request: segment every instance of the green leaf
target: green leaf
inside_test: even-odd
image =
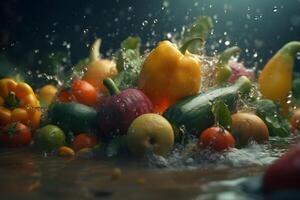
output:
[[[118,72],[118,74],[114,79],[115,84],[121,89],[123,89],[136,86],[137,82],[140,72],[143,61],[143,60],[140,55],[141,38],[137,37],[128,37],[126,40],[121,43],[121,49],[117,52],[116,61]]]
[[[130,36],[121,43],[121,48],[126,50],[130,49],[139,51],[141,45],[141,41],[140,37],[132,37]]]
[[[75,66],[70,69],[71,74],[70,72],[70,76],[69,78],[71,79],[77,76],[80,77],[82,76],[85,70],[85,69],[89,63],[89,58],[85,58],[80,60],[79,60],[77,64],[73,65]]]
[[[66,140],[67,144],[71,144],[73,141],[75,137],[74,133],[72,131],[68,131],[65,135],[66,135]]]
[[[114,157],[121,154],[125,152],[128,152],[127,141],[127,137],[125,136],[118,136],[114,138],[113,138],[107,146],[106,151],[106,156],[109,157]]]
[[[291,132],[290,127],[288,121],[279,114],[279,109],[274,102],[270,100],[263,99],[261,100],[257,100],[255,103],[256,111],[256,115],[262,119],[264,121],[268,128],[270,136],[274,136],[285,137],[289,136]]]
[[[231,114],[230,110],[229,110],[227,105],[222,101],[218,99],[213,102],[212,108],[212,112],[214,115],[215,119],[215,123],[222,126],[227,129],[230,130],[231,124],[232,123]]]
[[[206,41],[214,26],[213,24],[213,20],[208,16],[199,16],[194,22],[186,26],[183,33],[183,41],[184,43],[192,38],[198,37],[202,38],[203,41]],[[195,53],[200,46],[200,42],[197,42],[193,44],[188,48],[191,52]]]

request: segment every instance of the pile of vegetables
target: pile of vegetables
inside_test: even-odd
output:
[[[18,147],[30,145],[41,151],[56,153],[61,156],[88,155],[114,156],[121,155],[145,156],[152,153],[163,156],[171,152],[176,143],[185,145],[187,138],[198,138],[197,146],[200,151],[205,148],[220,152],[228,151],[232,148],[244,148],[252,142],[262,144],[268,142],[269,137],[287,137],[292,132],[296,134],[300,127],[300,111],[294,107],[299,99],[298,86],[294,87],[295,101],[289,99],[293,84],[298,85],[300,78],[295,76],[293,83],[293,62],[297,52],[300,52],[300,42],[289,42],[273,56],[256,78],[254,71],[244,67],[243,63],[231,60],[232,56],[239,54],[242,50],[237,45],[229,48],[215,58],[216,62],[207,70],[214,76],[206,77],[203,66],[204,45],[213,26],[211,18],[201,16],[183,34],[181,47],[170,41],[162,41],[149,53],[145,55],[140,54],[141,40],[137,37],[130,37],[123,41],[119,50],[115,53],[113,58],[105,59],[100,57],[99,49],[102,41],[98,38],[91,46],[90,57],[77,65],[67,81],[60,87],[48,84],[35,91],[26,83],[16,81],[9,77],[0,80],[0,145],[4,147]],[[212,79],[208,88],[203,88],[203,80]]]

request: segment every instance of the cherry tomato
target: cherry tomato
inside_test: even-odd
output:
[[[30,129],[25,125],[19,122],[15,122],[17,123],[12,123],[5,126],[1,132],[0,137],[0,142],[3,146],[10,147],[20,147],[25,146],[30,144],[32,137],[32,135]]]
[[[93,106],[96,104],[97,98],[97,92],[94,86],[93,86],[89,83],[87,81],[79,80],[74,80],[72,84],[71,94],[78,103],[81,103],[89,106]]]
[[[72,101],[72,96],[70,92],[66,90],[62,90],[58,95],[58,101],[61,102],[68,102]]]
[[[72,143],[72,148],[77,151],[84,148],[93,148],[97,143],[97,138],[95,136],[87,134],[81,133],[83,134],[80,134],[75,137],[73,142]]]
[[[223,128],[219,127],[212,127],[203,131],[200,136],[200,141],[205,148],[209,148],[216,151],[221,151],[226,150],[235,146],[235,141],[232,135],[228,131]]]
[[[292,132],[294,133],[298,130],[300,130],[300,108],[299,108],[295,110],[294,110],[292,115],[290,119],[290,123],[292,127]]]

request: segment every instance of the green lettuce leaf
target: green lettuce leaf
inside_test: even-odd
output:
[[[193,38],[198,37],[202,38],[203,41],[206,41],[214,26],[212,18],[208,16],[199,16],[194,22],[186,26],[183,33],[183,43]],[[200,42],[195,42],[195,43],[191,45],[188,49],[189,51],[193,53],[197,53],[199,48],[201,47],[201,46]]]
[[[140,55],[141,38],[137,37],[129,37],[121,43],[121,48],[117,53],[116,60],[118,72],[118,74],[114,79],[114,81],[119,88],[122,89],[133,87],[137,86],[137,83],[143,61],[143,59]]]
[[[215,119],[215,123],[222,126],[228,130],[230,130],[232,122],[231,115],[231,113],[227,106],[224,102],[219,99],[215,101],[214,100],[212,108],[212,112],[214,115]]]
[[[258,116],[264,121],[268,128],[270,136],[274,136],[285,137],[289,136],[291,132],[290,127],[288,121],[279,114],[279,109],[273,101],[265,99],[261,99],[263,100],[257,100],[255,103],[256,111],[256,115]]]

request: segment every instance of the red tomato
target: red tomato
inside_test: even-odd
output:
[[[19,122],[15,123],[11,123],[4,127],[2,132],[0,135],[0,142],[3,146],[10,147],[20,147],[25,146],[30,144],[32,137],[30,129],[25,125]]]
[[[200,136],[200,141],[205,148],[210,148],[216,151],[221,151],[226,150],[235,146],[235,141],[232,135],[228,131],[223,128],[219,127],[212,127],[203,131]]]
[[[292,132],[294,133],[298,130],[300,130],[300,108],[299,108],[295,110],[294,110],[292,115],[290,119],[290,123],[292,127]]]
[[[72,148],[77,151],[84,148],[93,148],[97,143],[97,138],[95,136],[87,134],[80,134],[75,137],[73,142],[72,143]]]
[[[89,106],[93,106],[96,104],[97,98],[97,92],[94,86],[93,86],[89,83],[87,81],[79,80],[74,80],[72,84],[71,94],[78,103],[84,104]]]
[[[69,92],[66,90],[62,90],[62,92],[61,90],[58,96],[59,103],[60,102],[68,102],[72,101],[72,97],[70,93],[71,92]]]

